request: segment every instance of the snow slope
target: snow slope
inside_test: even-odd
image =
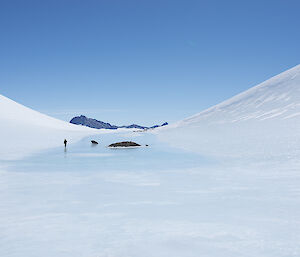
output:
[[[1,95],[0,96],[0,156],[0,160],[8,160],[20,158],[30,154],[50,147],[63,146],[63,141],[65,137],[70,143],[77,141],[83,137],[96,133],[104,133],[93,129],[78,126],[62,121],[56,119],[40,113],[15,102]]]
[[[291,156],[299,155],[300,136],[300,64],[293,68],[282,73],[232,98],[195,115],[166,128],[160,130],[159,136],[176,146],[199,152],[203,154],[216,155],[237,156],[244,155],[275,156],[280,154],[284,151]]]

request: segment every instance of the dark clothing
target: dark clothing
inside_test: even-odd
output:
[[[64,142],[65,148],[67,144],[67,140],[65,138]]]

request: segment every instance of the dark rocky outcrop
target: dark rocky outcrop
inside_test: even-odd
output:
[[[161,125],[155,125],[151,127],[142,126],[135,124],[130,125],[126,126],[120,126],[112,125],[109,123],[90,118],[85,117],[87,116],[82,115],[81,116],[77,116],[71,119],[70,123],[78,125],[81,125],[86,126],[91,128],[100,129],[108,129],[127,128],[132,128],[145,130],[147,129],[151,129],[159,127],[168,125],[168,123],[166,122]]]
[[[101,121],[95,120],[97,119],[87,118],[86,116],[80,115],[82,116],[78,116],[71,119],[70,123],[78,125],[81,125],[86,126],[91,128],[102,129],[116,129],[119,127],[117,126],[109,124],[111,123],[106,123]]]
[[[94,144],[98,144],[98,142],[94,140],[91,140],[91,143]]]
[[[134,142],[130,141],[122,141],[124,142],[120,142],[114,143],[109,145],[108,147],[133,147],[142,146]]]
[[[142,129],[146,129],[149,127],[142,126],[135,124],[131,124],[133,125],[123,126],[118,127],[121,128],[131,128]]]

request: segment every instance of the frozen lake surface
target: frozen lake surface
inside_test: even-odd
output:
[[[62,143],[62,147],[43,152],[43,153],[24,160],[16,161],[12,161],[14,171],[20,170],[21,171],[56,172],[60,171],[69,172],[104,172],[114,170],[123,170],[142,172],[152,170],[158,170],[172,168],[188,168],[214,162],[196,154],[186,153],[180,150],[171,148],[165,143],[156,140],[154,135],[144,133],[126,132],[117,134],[96,135],[86,138],[75,144],[69,144],[65,150]],[[111,143],[130,140],[139,143],[142,147],[118,148],[112,148],[106,147]],[[91,144],[92,139],[98,141],[98,145]],[[147,148],[146,144],[150,145]]]
[[[288,257],[300,256],[300,177],[299,162],[274,160],[252,162],[243,160],[223,162],[173,148],[156,140],[153,136],[140,134],[127,134],[112,135],[108,134],[86,138],[78,143],[69,145],[66,152],[63,147],[50,150],[23,160],[0,163],[0,256],[7,257],[142,257],[149,257],[250,256],[284,256]],[[128,149],[110,149],[106,147],[112,142],[131,140],[150,147]],[[91,146],[90,139],[99,140],[99,145]]]

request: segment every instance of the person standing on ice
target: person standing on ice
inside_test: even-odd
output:
[[[65,139],[64,138],[64,143],[66,149],[67,144],[67,140]]]

